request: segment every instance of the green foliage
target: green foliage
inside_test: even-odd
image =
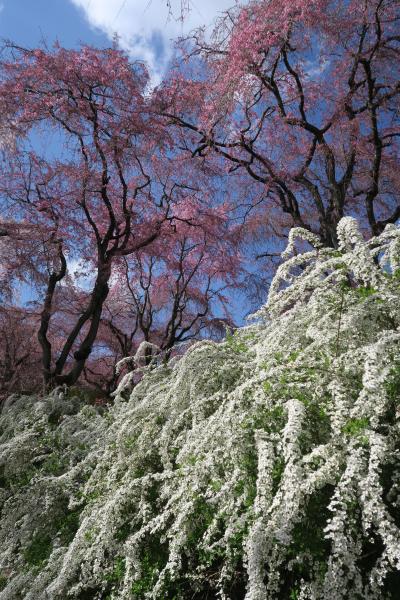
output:
[[[86,530],[84,534],[84,538],[88,543],[92,543],[95,539],[98,532],[98,528],[96,527],[91,527],[87,529]]]
[[[364,299],[374,295],[378,292],[375,288],[368,286],[360,286],[355,289],[355,294],[362,299]]]
[[[5,476],[5,465],[0,465],[0,488],[5,488],[7,484],[7,480]]]
[[[27,466],[27,467],[19,472],[10,474],[7,478],[4,478],[5,486],[12,490],[16,489],[23,488],[29,485],[32,479],[37,472],[37,469],[30,465]]]
[[[158,574],[166,562],[167,557],[166,550],[166,546],[155,539],[148,539],[144,549],[143,550],[140,559],[141,573],[139,578],[134,581],[131,587],[131,591],[138,600],[144,597],[145,593],[150,592],[157,578]]]
[[[394,363],[390,370],[387,380],[385,385],[386,391],[389,397],[396,405],[400,405],[400,358],[394,357],[393,361]]]
[[[324,532],[325,527],[330,515],[329,507],[334,491],[334,485],[327,484],[321,490],[306,498],[304,508],[304,517],[300,523],[296,523],[293,530],[293,543],[291,547],[290,553],[295,557],[299,555],[311,556],[317,561],[321,572],[322,565],[326,565],[327,560],[331,549],[331,544],[326,538]],[[305,564],[305,572],[309,566]]]
[[[228,346],[234,353],[239,354],[248,352],[248,347],[245,342],[243,337],[239,336],[237,333],[231,334],[227,331],[226,338],[226,342]],[[247,339],[251,339],[248,336]]]
[[[62,474],[68,466],[67,457],[63,457],[56,454],[54,454],[44,461],[42,468],[42,472],[57,476]]]
[[[68,399],[72,399],[76,398],[80,400],[82,404],[92,404],[98,399],[101,392],[93,388],[87,387],[83,387],[76,385],[75,386],[67,387],[65,391],[66,397]],[[103,399],[106,401],[106,398]]]
[[[64,515],[60,516],[55,523],[55,528],[58,532],[60,541],[62,545],[68,545],[73,540],[76,533],[79,527],[81,510],[77,509],[75,510],[67,511]]]
[[[23,552],[23,558],[29,567],[41,567],[48,559],[52,551],[54,535],[57,534],[60,543],[65,546],[69,545],[73,539],[79,527],[80,514],[80,510],[71,510],[65,509],[65,512],[61,512],[52,522],[47,524],[47,528],[35,534]]]
[[[137,442],[138,436],[138,434],[133,434],[135,435],[129,435],[125,437],[124,436],[123,443],[124,447],[128,450],[134,448]]]
[[[29,544],[23,553],[24,561],[30,566],[41,566],[49,557],[51,553],[52,549],[52,538],[50,534],[44,533],[39,533],[34,536]]]
[[[369,425],[369,419],[365,417],[363,418],[352,418],[348,420],[345,424],[342,429],[343,433],[344,433],[350,436],[357,436],[365,430]]]
[[[260,408],[254,413],[246,417],[242,423],[242,427],[249,432],[259,429],[264,430],[269,433],[278,432],[282,430],[286,420],[286,411],[282,405],[276,405],[270,409]],[[263,385],[264,390],[269,389],[269,382],[264,382]]]
[[[105,574],[105,581],[112,584],[117,584],[122,581],[125,574],[125,557],[117,557],[115,560],[112,571]]]
[[[282,476],[285,468],[285,461],[283,457],[278,457],[274,462],[272,472],[273,492],[274,494],[277,490],[281,481]]]

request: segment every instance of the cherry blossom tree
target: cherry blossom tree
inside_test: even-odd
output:
[[[15,228],[26,222],[47,233],[43,251],[47,258],[36,267],[42,278],[43,299],[38,337],[41,346],[44,378],[47,385],[75,383],[82,373],[97,336],[114,266],[125,257],[147,253],[158,239],[158,252],[163,252],[162,240],[170,237],[183,227],[202,229],[211,213],[204,187],[194,186],[193,181],[199,182],[199,172],[185,174],[185,161],[174,148],[174,142],[164,125],[151,109],[146,92],[148,76],[142,64],[130,64],[123,52],[116,49],[100,50],[84,47],[80,50],[68,50],[58,47],[52,50],[25,50],[11,45],[1,63],[0,101],[14,129],[16,145],[3,159],[4,167],[0,183],[3,200],[8,214],[14,214]],[[63,343],[54,345],[51,336],[56,304],[61,307],[63,293],[68,285],[68,264],[80,257],[94,275],[83,305],[68,326]],[[41,135],[54,140],[40,151],[31,138]]]
[[[218,155],[230,171],[241,178],[241,189],[251,196],[253,204],[261,209],[268,235],[287,233],[291,226],[299,226],[316,233],[324,244],[337,247],[336,226],[343,215],[358,215],[365,232],[376,235],[382,232],[386,224],[396,222],[400,216],[398,167],[400,71],[399,3],[386,0],[357,1],[339,0],[253,0],[224,13],[210,41],[201,30],[183,44],[186,65],[178,69],[173,80],[166,80],[159,94],[159,111],[172,123],[179,127],[193,156],[210,158]]]

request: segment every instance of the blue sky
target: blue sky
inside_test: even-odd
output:
[[[23,46],[34,47],[40,44],[43,39],[51,46],[57,38],[62,45],[69,47],[78,45],[81,41],[98,46],[104,46],[109,45],[109,40],[104,33],[91,27],[84,17],[83,13],[70,0],[3,0],[1,4],[0,21],[0,37],[9,39]]]
[[[130,55],[132,59],[145,60],[149,65],[155,84],[159,81],[172,54],[172,39],[204,24],[210,28],[214,20],[219,13],[234,4],[236,0],[188,0],[190,9],[183,23],[179,20],[180,8],[180,0],[171,0],[173,18],[168,15],[167,0],[0,0],[0,37],[8,39],[26,47],[35,47],[44,41],[50,46],[57,40],[66,47],[76,46],[83,42],[101,47],[109,46],[115,34],[119,36],[120,44]]]

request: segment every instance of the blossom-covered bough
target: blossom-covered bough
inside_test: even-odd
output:
[[[338,227],[339,251],[321,247],[309,232],[293,229],[285,257],[271,286],[268,302],[257,314],[255,323],[243,328],[220,343],[205,341],[194,345],[179,361],[150,369],[125,401],[122,392],[112,409],[102,414],[86,406],[80,410],[76,399],[58,398],[59,390],[45,400],[10,399],[0,419],[1,509],[0,534],[0,599],[189,599],[370,599],[395,598],[400,580],[400,279],[400,231],[389,225],[381,235],[365,242],[352,218],[343,218]],[[309,251],[296,252],[296,238],[309,245]]]

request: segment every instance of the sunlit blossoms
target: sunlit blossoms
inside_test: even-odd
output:
[[[104,412],[82,405],[61,388],[45,399],[10,398],[0,418],[0,600],[27,599],[202,599],[209,598],[259,600],[291,599],[395,599],[400,579],[400,342],[399,229],[389,225],[380,236],[365,242],[352,218],[344,218],[338,228],[339,250],[323,248],[309,233],[297,228],[291,236],[289,250],[273,281],[267,304],[256,314],[254,322],[218,343],[206,341],[193,345],[183,357],[160,366],[149,366],[127,401],[119,394],[114,407]],[[297,239],[308,250],[298,254]]]

